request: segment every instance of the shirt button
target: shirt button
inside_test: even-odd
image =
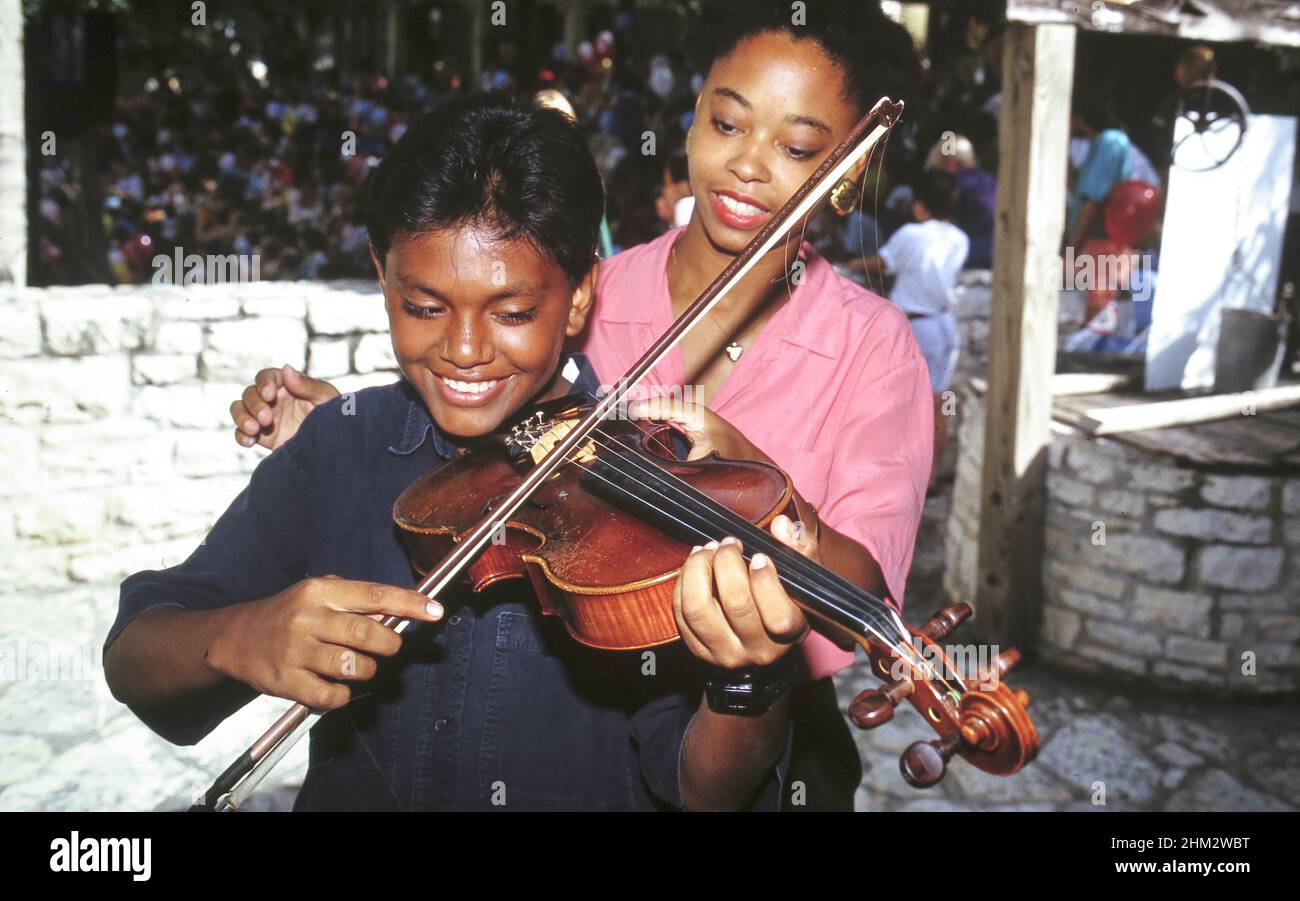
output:
[[[434,724],[435,731],[443,731],[451,724],[447,718],[438,718]]]
[[[453,626],[458,625],[461,621],[461,614],[454,614],[448,621],[449,625]]]

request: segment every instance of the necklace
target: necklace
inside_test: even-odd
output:
[[[724,347],[724,352],[732,364],[737,363],[746,347],[726,331],[712,318],[711,314],[707,314],[704,318],[712,324],[724,337],[729,339],[729,343]],[[671,263],[676,263],[677,244],[675,240],[669,254]],[[772,280],[772,285],[787,278],[786,274],[782,273]],[[803,259],[802,248],[798,258]]]
[[[744,351],[744,346],[730,335],[713,319],[711,314],[706,314],[705,319],[726,338],[731,339],[729,344],[724,348],[724,352],[733,364],[736,363]]]

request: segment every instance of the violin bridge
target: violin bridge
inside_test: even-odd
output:
[[[513,428],[507,442],[511,450],[519,455],[526,454],[536,463],[540,463],[574,427],[572,421],[548,421],[539,413]],[[572,458],[575,462],[586,463],[592,462],[595,457],[593,442],[586,442],[574,453]]]

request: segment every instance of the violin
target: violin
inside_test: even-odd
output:
[[[956,755],[987,772],[1009,776],[1036,756],[1039,736],[1026,711],[1028,695],[1012,691],[1001,678],[1020,660],[1015,650],[1005,651],[968,681],[938,645],[972,610],[963,603],[944,609],[921,630],[910,630],[882,600],[776,541],[765,528],[777,514],[793,511],[793,490],[788,476],[771,464],[718,458],[682,462],[673,454],[671,425],[630,421],[622,414],[628,394],[788,232],[874,147],[902,113],[902,104],[883,97],[784,205],[608,393],[589,404],[555,401],[512,418],[507,430],[416,480],[396,501],[393,514],[420,580],[416,590],[434,598],[465,577],[479,590],[505,578],[529,578],[545,613],[559,617],[574,639],[597,648],[628,650],[665,644],[679,637],[672,609],[672,586],[691,545],[732,535],[742,541],[745,555],[768,554],[789,594],[827,635],[863,646],[885,687],[861,693],[850,706],[850,718],[863,729],[885,724],[904,697],[924,716],[940,737],[910,746],[899,761],[903,776],[918,788],[936,783]],[[322,714],[296,703],[217,779],[192,810],[234,810]],[[400,633],[409,623],[391,615],[381,623]]]
[[[619,417],[603,424],[509,517],[501,519],[492,542],[465,570],[474,591],[507,579],[529,579],[544,615],[557,617],[575,640],[596,649],[625,651],[656,647],[679,638],[673,607],[673,587],[682,563],[694,545],[731,536],[741,539],[745,559],[761,551],[772,559],[785,589],[824,634],[861,645],[886,687],[861,693],[850,706],[850,718],[863,729],[888,723],[898,702],[906,697],[941,735],[936,741],[915,743],[903,752],[899,766],[908,783],[922,788],[940,781],[954,753],[986,772],[1003,775],[1016,772],[1036,756],[1039,736],[1026,712],[1027,694],[1012,691],[1001,678],[1020,660],[1016,651],[1002,652],[968,681],[938,644],[972,612],[967,604],[951,606],[921,630],[909,630],[884,601],[777,541],[766,528],[779,513],[796,518],[793,484],[783,471],[769,463],[723,459],[715,453],[695,461],[679,460],[674,452],[673,426]],[[416,571],[425,576],[554,449],[592,407],[563,398],[527,412],[475,448],[417,479],[396,500],[392,514]]]

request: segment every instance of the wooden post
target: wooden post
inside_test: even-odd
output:
[[[385,29],[384,40],[384,65],[385,73],[390,82],[396,81],[400,74],[400,17],[399,0],[387,0],[385,7],[384,25]]]
[[[587,0],[562,0],[564,43],[572,59],[577,59],[578,44],[586,37]]]
[[[1063,230],[1075,34],[1073,25],[1027,25],[1012,23],[1005,35],[993,289],[988,352],[989,368],[981,494],[975,628],[980,640],[1029,649],[1035,644],[1041,595],[1039,564],[1043,542],[1043,498],[1052,406],[1051,382],[1056,357],[1060,248]]]
[[[486,0],[468,0],[470,19],[470,71],[466,80],[469,88],[476,91],[482,83],[484,59],[483,44],[486,29],[487,7]]]

